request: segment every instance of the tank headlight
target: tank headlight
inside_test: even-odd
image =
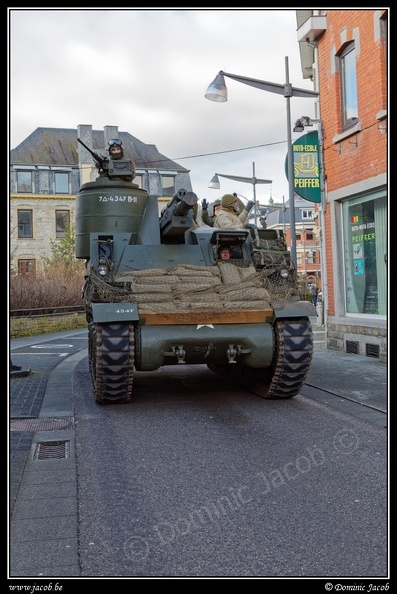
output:
[[[280,276],[283,278],[287,278],[289,275],[289,271],[287,269],[283,268],[280,272]]]
[[[103,258],[100,258],[97,271],[99,275],[104,276],[108,273],[109,269],[108,268],[107,260]]]

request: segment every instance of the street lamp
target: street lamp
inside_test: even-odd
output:
[[[302,116],[302,117],[298,119],[295,123],[293,130],[295,132],[303,132],[305,128],[305,127],[309,127],[313,125],[315,123],[321,123],[321,119],[313,119],[308,116]]]
[[[209,86],[205,94],[206,99],[218,102],[223,102],[227,101],[227,90],[224,79],[225,76],[237,81],[262,90],[284,95],[286,101],[287,115],[288,174],[291,241],[291,259],[296,266],[296,240],[295,217],[294,194],[293,160],[291,126],[290,99],[293,96],[305,98],[311,98],[318,97],[318,92],[293,87],[289,82],[289,74],[288,57],[285,57],[285,70],[286,80],[285,84],[281,84],[269,82],[228,73],[221,70]]]
[[[256,178],[255,173],[255,164],[253,161],[253,175],[251,178],[238,176],[228,175],[216,173],[211,180],[208,187],[214,189],[220,189],[220,184],[218,176],[233,180],[238,182],[251,183],[253,186],[254,210],[255,221],[255,225],[257,225],[257,213],[256,190],[256,184],[271,184],[273,180],[268,180],[264,179]]]

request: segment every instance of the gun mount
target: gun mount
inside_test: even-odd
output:
[[[110,178],[120,178],[131,182],[135,176],[135,166],[132,160],[126,159],[113,160],[98,154],[91,149],[79,138],[77,138],[78,142],[91,154],[100,175]]]
[[[162,239],[180,237],[193,225],[194,208],[198,201],[197,195],[193,192],[188,192],[182,188],[174,195],[172,199],[161,212],[160,221],[160,231]]]

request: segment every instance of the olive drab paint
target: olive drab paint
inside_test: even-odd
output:
[[[76,199],[76,258],[90,258],[90,233],[103,233],[122,232],[131,233],[131,241],[135,242],[145,209],[148,194],[136,184],[119,179],[110,179],[106,177],[99,177],[93,182],[89,182],[81,186],[80,191]]]
[[[116,161],[98,155],[86,146],[95,161],[99,174],[95,181],[83,184],[76,198],[76,258],[85,259],[85,282],[82,288],[88,331],[88,358],[94,398],[97,404],[126,403],[132,401],[135,372],[156,370],[167,365],[203,365],[264,398],[288,399],[298,395],[310,367],[313,354],[313,338],[310,317],[317,315],[313,304],[300,299],[296,272],[282,230],[258,228],[253,224],[246,228],[223,228],[197,225],[195,218],[198,195],[180,188],[159,214],[158,195],[150,195],[133,182],[135,166],[128,158]],[[219,246],[238,248],[239,256],[226,261],[217,260]]]

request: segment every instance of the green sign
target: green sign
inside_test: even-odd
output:
[[[293,160],[293,169],[294,191],[301,197],[311,202],[317,203],[321,202],[320,172],[319,159],[319,149],[318,132],[314,131],[300,137],[292,144]],[[287,154],[285,165],[285,171],[288,180],[288,156]]]

